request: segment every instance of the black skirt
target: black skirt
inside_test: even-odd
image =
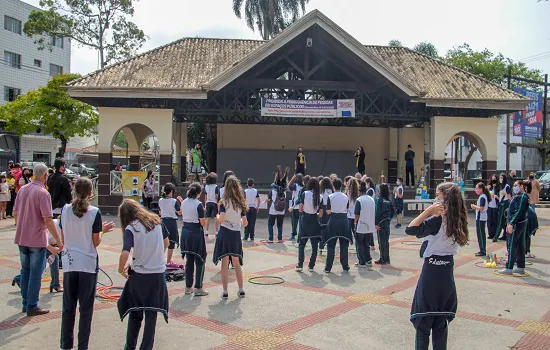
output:
[[[458,303],[453,272],[454,266],[453,256],[449,255],[441,256],[433,255],[424,259],[424,263],[415,292],[412,304],[410,320],[415,325],[422,317],[435,316],[445,317],[450,322],[454,319],[456,312]]]
[[[222,226],[221,226],[218,232],[216,239],[213,256],[213,262],[217,265],[219,261],[223,258],[227,256],[232,256],[239,257],[239,262],[242,267],[243,263],[243,253],[242,246],[241,235],[240,231],[234,231]]]
[[[164,273],[159,273],[145,274],[136,272],[131,270],[120,297],[117,304],[119,315],[122,321],[127,314],[132,311],[156,311],[162,313],[166,322],[168,322],[168,317],[169,303],[168,292]]]
[[[323,233],[323,247],[330,241],[334,239],[343,238],[347,239],[353,245],[353,237],[349,225],[347,214],[343,213],[332,213],[328,222],[326,228]]]
[[[321,225],[318,218],[317,214],[308,214],[303,212],[300,219],[299,240],[303,239],[307,239],[314,238],[322,239],[321,232]]]
[[[394,203],[396,213],[399,214],[403,212],[404,208],[404,203],[403,198],[395,198]]]
[[[181,253],[183,258],[185,254],[191,254],[195,256],[200,259],[203,263],[206,261],[207,253],[206,244],[205,240],[202,226],[198,223],[184,223],[181,234]]]
[[[162,218],[162,222],[168,232],[168,238],[170,242],[179,245],[179,239],[178,230],[177,219],[171,218],[165,217],[167,218]]]

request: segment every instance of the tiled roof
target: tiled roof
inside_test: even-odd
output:
[[[524,97],[511,91],[490,82],[484,79],[425,55],[404,47],[367,46],[368,49],[396,71],[400,75],[419,90],[425,93],[424,98],[443,99],[466,99],[511,100],[524,99]]]
[[[177,41],[144,53],[130,59],[99,70],[70,83],[69,86],[96,89],[113,89],[130,88],[198,90],[227,69],[233,66],[264,43],[265,41],[232,39],[184,38]],[[406,48],[401,48],[378,46],[365,46],[368,50],[399,74],[402,79],[422,92],[425,99],[465,99],[488,100],[524,100],[522,96],[461,70],[448,65],[438,60]]]
[[[199,89],[208,82],[226,69],[239,62],[239,60],[261,45],[265,41],[249,40],[192,38],[185,38],[144,53],[125,61],[113,65],[92,73],[78,80],[71,82],[68,86],[83,87],[106,88]]]

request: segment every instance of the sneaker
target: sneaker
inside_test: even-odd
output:
[[[363,264],[360,264],[356,263],[356,266],[359,268],[367,268],[367,265]]]
[[[277,243],[283,243],[283,240],[278,240]]]
[[[314,272],[314,267],[308,267],[308,271],[310,272]]]
[[[28,317],[44,315],[45,314],[47,314],[51,311],[43,309],[42,309],[39,307],[35,307],[35,308],[28,310],[27,311],[27,315]]]
[[[241,290],[238,291],[238,297],[241,298],[245,298],[245,291],[241,289]]]
[[[381,265],[385,265],[386,263],[382,260],[378,260],[374,262],[374,264]]]
[[[290,236],[289,239],[291,241],[295,241],[295,236]]]
[[[299,265],[297,265],[295,269],[296,272],[301,272],[303,271],[303,267]]]
[[[267,243],[274,243],[274,241],[272,240],[267,240]]]
[[[394,228],[398,229],[402,226],[400,224],[396,224],[394,227]]]
[[[326,274],[330,274],[332,272],[330,270],[326,269],[324,269],[324,273]]]
[[[243,238],[242,240],[243,242],[247,242],[247,238]]]
[[[479,252],[474,255],[477,257],[485,257],[486,255],[486,253]]]
[[[221,299],[226,300],[228,299],[228,292],[222,292]]]
[[[350,267],[348,266],[344,267],[343,268],[343,272],[349,272],[350,271]]]
[[[209,294],[209,292],[201,288],[200,289],[196,289],[194,293],[194,296],[208,296]]]
[[[185,288],[185,295],[189,295],[193,293],[193,288]]]
[[[513,270],[506,268],[505,269],[499,270],[498,273],[504,275],[513,275]]]
[[[524,275],[525,274],[525,270],[526,269],[517,267],[513,269],[513,273],[518,274]]]

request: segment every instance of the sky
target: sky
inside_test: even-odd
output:
[[[310,0],[306,11],[318,9],[362,43],[369,45],[386,45],[390,39],[397,39],[410,48],[422,41],[432,42],[443,56],[452,47],[467,43],[475,50],[488,49],[495,53],[500,52],[516,61],[525,61],[528,66],[550,74],[550,1],[524,0],[383,0]],[[184,37],[200,37],[261,39],[260,34],[248,28],[244,20],[238,19],[233,13],[231,0],[141,0],[135,3],[134,21],[150,38],[139,51],[143,52]],[[97,53],[92,50],[73,45],[71,71],[82,75],[98,69]],[[39,0],[25,0],[37,7]]]

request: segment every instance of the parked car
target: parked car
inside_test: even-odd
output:
[[[74,183],[75,182],[80,178],[80,175],[77,173],[68,168],[66,168],[66,170],[64,174],[70,181]]]
[[[549,173],[550,173],[550,171],[546,171],[548,170],[544,171],[539,171],[535,172],[534,176],[537,180],[541,178],[544,174]]]
[[[540,182],[541,186],[541,190],[539,195],[541,200],[549,200],[550,198],[550,172],[546,172],[537,180]]]
[[[95,169],[92,168],[85,165],[85,164],[76,163],[69,166],[69,169],[78,174],[82,176],[95,177],[97,173]]]

